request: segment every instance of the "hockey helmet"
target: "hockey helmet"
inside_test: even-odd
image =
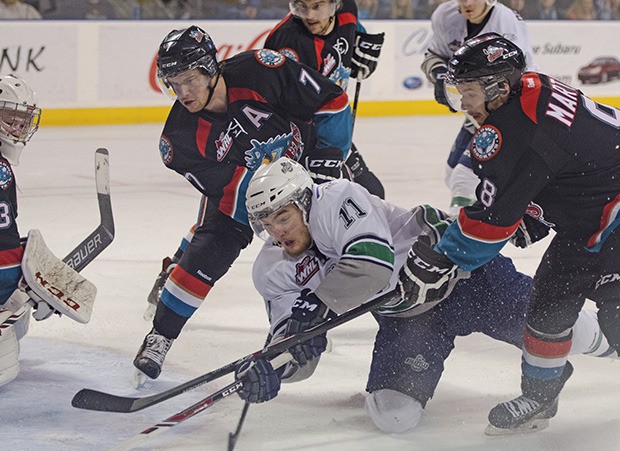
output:
[[[291,0],[289,3],[289,8],[292,15],[298,18],[304,18],[308,17],[310,11],[321,12],[321,14],[325,19],[332,18],[336,15],[336,11],[342,6],[341,0],[321,0],[317,1],[311,0]]]
[[[501,94],[500,82],[507,82],[512,92],[517,92],[520,88],[520,80],[525,70],[526,64],[525,57],[522,51],[516,44],[496,33],[486,33],[466,41],[463,46],[459,48],[449,60],[445,86],[446,96],[451,105],[454,109],[462,111],[459,93],[457,87],[461,84],[475,82],[479,83],[484,90],[486,103],[495,99]]]
[[[246,193],[246,206],[251,227],[259,238],[266,240],[268,235],[261,221],[293,202],[302,212],[304,220],[307,224],[311,203],[313,182],[310,176],[301,164],[286,157],[282,157],[273,163],[261,166],[251,178]]]
[[[204,30],[197,26],[192,26],[186,29],[171,31],[164,39],[160,45],[157,57],[157,77],[164,93],[168,93],[170,86],[168,78],[195,68],[200,68],[207,76],[212,78],[216,76],[219,70],[216,55],[217,50],[211,38]]]
[[[37,105],[35,92],[31,89],[23,79],[14,75],[0,76],[0,153],[13,165],[18,165],[21,151],[37,130],[40,122],[41,110]]]

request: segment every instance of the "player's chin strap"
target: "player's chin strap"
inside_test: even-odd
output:
[[[222,71],[218,69],[216,76],[217,77],[215,83],[213,87],[209,87],[209,93],[204,109],[206,109],[210,102],[211,101],[220,78],[221,72]]]

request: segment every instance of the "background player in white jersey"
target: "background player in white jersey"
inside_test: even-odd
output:
[[[412,210],[401,208],[370,194],[355,184],[344,180],[317,186],[298,163],[282,158],[272,165],[259,169],[250,182],[247,193],[247,207],[254,232],[267,239],[253,266],[253,277],[256,288],[264,298],[271,326],[269,341],[305,330],[336,313],[340,314],[395,286],[399,269],[404,262],[411,243],[418,238],[436,241],[448,225],[445,214],[429,206],[419,206]],[[524,319],[531,278],[517,272],[509,259],[500,256],[458,284],[445,290],[446,301],[416,305],[400,299],[375,311],[380,327],[376,340],[367,390],[366,409],[377,426],[385,432],[404,432],[415,427],[441,376],[444,362],[452,350],[456,336],[482,332],[494,338],[519,346],[523,342]],[[240,396],[250,402],[262,402],[273,398],[279,390],[280,380],[295,381],[310,376],[326,346],[326,338],[323,334],[291,349],[296,362],[275,371],[268,361],[259,360],[253,366],[243,365],[236,374],[246,379]],[[583,311],[580,323],[580,341],[573,346],[572,353],[591,352],[599,356],[609,350],[606,341],[601,334],[594,313]]]
[[[433,37],[421,66],[429,81],[433,83],[436,100],[454,112],[447,101],[444,91],[444,82],[448,60],[457,49],[468,39],[483,33],[494,32],[501,34],[517,44],[525,54],[528,69],[535,69],[529,35],[525,23],[517,13],[495,0],[451,0],[438,6],[431,17]],[[447,161],[445,176],[445,182],[452,192],[451,213],[456,212],[460,206],[471,205],[475,200],[475,187],[479,180],[472,174],[470,161],[466,158],[459,163],[462,155],[466,150],[476,130],[475,122],[467,117],[455,140]]]

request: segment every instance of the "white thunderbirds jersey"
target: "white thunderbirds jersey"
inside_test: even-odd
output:
[[[434,34],[428,50],[443,58],[447,61],[458,48],[462,46],[466,39],[472,38],[475,36],[468,36],[467,21],[459,12],[457,0],[451,0],[441,4],[436,8],[431,17],[433,34]],[[528,70],[536,70],[533,61],[533,53],[529,36],[525,23],[521,17],[511,9],[498,2],[492,9],[488,20],[478,34],[496,32],[518,45],[524,53]]]
[[[282,332],[291,309],[301,290],[307,288],[315,292],[329,308],[340,314],[365,302],[383,292],[396,288],[398,271],[404,263],[411,245],[420,234],[428,234],[435,243],[446,226],[445,214],[428,206],[417,207],[412,210],[399,207],[370,194],[359,185],[345,180],[338,180],[330,183],[315,185],[308,221],[313,243],[312,248],[297,257],[290,257],[271,240],[265,243],[253,266],[253,280],[256,288],[264,299],[272,328],[270,333],[274,336]],[[391,306],[392,311],[383,313],[399,313],[411,306]]]

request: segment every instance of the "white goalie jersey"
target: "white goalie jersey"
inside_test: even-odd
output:
[[[405,261],[411,245],[421,233],[429,235],[435,242],[441,233],[441,225],[447,227],[444,214],[428,206],[419,206],[412,210],[399,207],[370,194],[360,186],[345,180],[340,180],[315,186],[309,217],[309,227],[313,242],[313,247],[297,257],[290,257],[273,240],[266,241],[253,266],[253,280],[256,288],[264,299],[271,326],[271,336],[277,336],[283,332],[293,304],[303,289],[307,288],[315,292],[329,308],[340,314],[396,287],[398,271]],[[406,306],[401,306],[397,308],[399,314]]]

